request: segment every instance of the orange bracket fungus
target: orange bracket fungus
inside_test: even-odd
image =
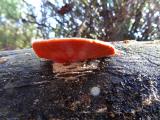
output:
[[[115,49],[110,43],[98,40],[89,39],[83,38],[53,38],[55,39],[37,40],[32,41],[32,45],[33,49],[37,55],[38,57],[48,59],[58,63],[68,63],[82,61],[90,59],[94,59],[98,58],[111,56],[115,55]]]

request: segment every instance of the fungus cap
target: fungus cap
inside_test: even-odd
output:
[[[37,55],[38,57],[48,59],[59,63],[72,62],[83,61],[89,59],[94,59],[98,58],[111,56],[115,55],[115,49],[110,43],[98,40],[89,39],[83,38],[53,38],[55,39],[37,40],[32,41],[32,46],[34,51]]]

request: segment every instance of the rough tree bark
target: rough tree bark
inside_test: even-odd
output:
[[[144,42],[138,42],[134,41],[130,42],[124,42],[113,43],[121,52],[116,57],[106,58],[84,62],[71,64],[60,64],[54,63],[37,58],[31,49],[0,52],[0,119],[3,120],[9,119],[24,120],[42,120],[81,119],[89,120],[90,119],[128,119],[155,119],[155,120],[160,118],[160,49],[160,41]]]

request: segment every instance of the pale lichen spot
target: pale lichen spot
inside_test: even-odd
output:
[[[0,57],[0,64],[3,64],[8,61],[8,58],[4,57]]]
[[[101,92],[99,87],[95,86],[97,87],[92,87],[90,91],[91,95],[94,96],[98,96],[100,93]]]
[[[31,56],[31,53],[25,53],[26,56]]]

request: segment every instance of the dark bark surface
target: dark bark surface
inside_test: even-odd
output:
[[[76,120],[80,119],[87,120],[93,119],[97,120],[114,119],[131,119],[158,120],[160,117],[160,48],[160,42],[156,41],[150,42],[136,42],[135,41],[123,43],[121,42],[113,43],[120,52],[119,54],[114,57],[95,60],[84,62],[69,64],[60,64],[54,63],[37,58],[31,49],[27,49],[21,50],[0,52],[0,120],[40,120],[60,120],[67,119]]]

